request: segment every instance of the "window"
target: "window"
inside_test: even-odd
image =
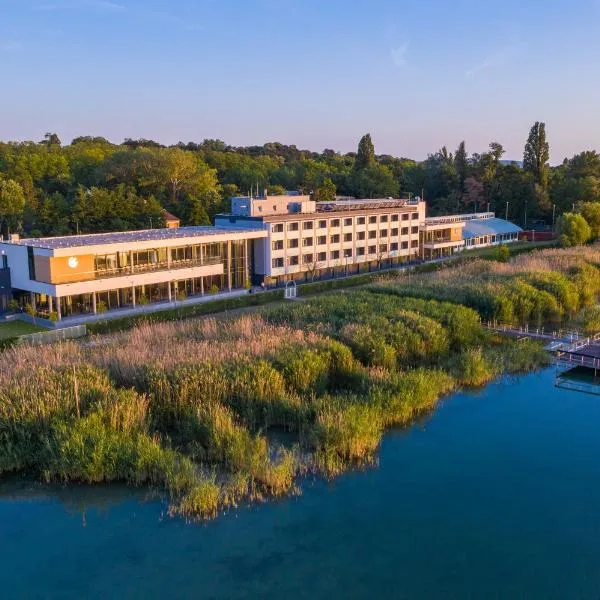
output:
[[[398,228],[393,228],[391,231],[391,237],[397,237],[398,235]]]
[[[312,247],[314,242],[314,238],[310,237],[312,238],[303,238],[302,243],[303,247]]]
[[[318,225],[318,227],[322,229],[327,227],[327,221],[325,220],[319,220]]]
[[[279,224],[273,224],[271,229],[273,233],[281,233],[284,231],[284,227],[282,223],[277,223]]]
[[[339,259],[340,255],[340,252],[337,250],[330,252],[330,256],[331,260],[335,260]]]
[[[272,261],[272,269],[281,268],[284,266],[284,259],[282,258],[273,258]]]
[[[332,228],[341,226],[340,225],[340,219],[332,219],[331,222],[331,226]]]
[[[412,213],[412,220],[418,220],[419,216],[418,213]]]
[[[377,236],[377,232],[375,231],[369,231],[369,236],[368,234],[369,239],[375,239]]]
[[[327,241],[327,240],[326,236],[319,236],[317,239],[317,244],[320,245],[326,245]]]
[[[419,230],[418,226],[413,226],[411,232],[412,230],[412,234],[418,234]]]
[[[311,221],[305,221],[303,224],[303,230],[312,230],[313,228],[313,222]]]
[[[299,240],[296,238],[292,239],[289,239],[287,243],[289,249],[290,248],[298,248],[299,246]]]
[[[403,227],[401,230],[401,235],[404,236],[409,234],[409,228],[407,227]]]
[[[376,254],[377,249],[378,248],[374,245],[368,247],[368,253],[371,254]]]
[[[395,214],[391,216],[391,221],[394,222],[398,222],[399,218],[398,214]]]
[[[331,236],[330,241],[330,242],[335,244],[340,242],[340,236],[339,234],[335,234]]]
[[[352,218],[345,218],[344,221],[344,226],[352,226]]]
[[[320,252],[319,254],[318,252],[317,258],[319,262],[325,262],[326,260],[327,255],[326,252]]]
[[[293,222],[288,224],[287,229],[289,231],[298,231],[299,229],[299,225],[297,222]]]
[[[364,247],[360,247],[356,249],[356,252],[357,256],[364,256],[365,252],[365,248]]]
[[[402,242],[401,243],[401,249],[405,250],[408,249],[408,242],[404,241]]]
[[[312,254],[306,254],[304,255],[303,256],[303,264],[307,265],[308,264],[312,264],[314,261],[314,255]]]
[[[386,215],[382,215],[380,219],[380,223],[387,223],[388,221],[388,216]]]
[[[388,249],[388,248],[387,244],[381,244],[379,247],[379,252],[382,253],[386,253]]]
[[[404,221],[409,220],[409,216],[408,213],[403,213],[402,216],[402,221]]]
[[[391,243],[390,246],[390,250],[391,252],[395,252],[398,251],[398,243]]]
[[[351,249],[345,249],[344,252],[344,258],[352,258],[353,254]]]
[[[288,265],[291,266],[297,266],[299,263],[299,257],[297,256],[290,256],[288,259]]]
[[[272,242],[272,249],[275,251],[279,250],[283,250],[284,247],[283,240],[276,240]]]
[[[366,217],[358,217],[357,220],[357,225],[364,225],[366,221],[365,218]]]
[[[344,234],[344,242],[352,242],[353,238],[352,233],[348,233]]]
[[[380,231],[380,237],[385,238],[387,238],[388,234],[388,230],[384,230],[386,229]]]
[[[357,235],[357,239],[360,240],[365,240],[365,233],[364,231],[362,232],[358,232]]]
[[[369,218],[369,222],[370,224],[374,224],[377,223],[377,216],[370,216]]]
[[[414,248],[418,248],[419,244],[418,240],[413,240],[411,243],[411,247]]]

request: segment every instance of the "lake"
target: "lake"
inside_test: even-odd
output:
[[[377,467],[345,474],[331,482],[307,481],[300,496],[242,508],[203,525],[189,524],[165,517],[162,501],[119,487],[53,489],[10,482],[0,485],[0,598],[375,598],[552,599],[600,597],[600,397],[554,388],[552,368],[537,374],[501,380],[478,392],[456,394],[443,401],[433,415],[409,430],[388,433],[383,441]]]

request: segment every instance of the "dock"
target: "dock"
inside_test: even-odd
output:
[[[529,339],[542,342],[545,349],[553,355],[556,369],[555,383],[557,387],[594,394],[600,396],[600,333],[593,335],[586,335],[576,331],[553,330],[549,331],[542,328],[531,328],[527,326],[518,327],[501,325],[494,323],[481,323],[484,327],[499,334],[518,339]]]

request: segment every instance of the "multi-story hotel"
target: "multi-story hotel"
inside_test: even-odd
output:
[[[436,259],[464,249],[513,241],[517,239],[520,228],[489,213],[426,218],[423,200],[378,199],[358,200],[348,198],[320,204],[302,195],[265,196],[233,198],[231,214],[217,216],[213,227],[176,227],[149,230],[34,239],[15,239],[0,243],[0,288],[8,288],[22,305],[29,304],[41,313],[53,314],[58,318],[181,299],[262,284],[279,285],[291,280],[308,281],[389,268],[409,261]]]
[[[360,200],[340,200],[318,204],[306,196],[265,196],[257,198],[233,198],[232,213],[216,217],[216,225],[224,227],[267,230],[268,237],[255,256],[255,273],[276,284],[292,279],[303,280],[363,272],[392,266],[419,258],[419,228],[425,217],[425,202],[418,200],[380,199]]]

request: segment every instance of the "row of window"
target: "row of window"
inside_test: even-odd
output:
[[[379,238],[387,238],[390,232],[392,237],[398,237],[399,230],[402,236],[409,235],[409,228],[405,227],[400,230],[396,228],[390,230],[368,231],[368,239],[377,239],[379,232]],[[336,244],[342,242],[352,242],[354,238],[352,233],[341,234],[334,234],[330,236],[330,244]],[[301,241],[297,238],[287,239],[287,248],[298,248]],[[272,250],[284,250],[284,240],[274,240],[272,243]],[[302,239],[302,247],[308,247],[313,246],[315,242],[314,238],[311,237]],[[327,236],[318,236],[316,239],[316,245],[327,245]],[[367,237],[367,232],[357,232],[356,237],[357,241],[364,241]],[[416,226],[411,229],[412,234],[418,234],[419,228]]]
[[[340,227],[343,220],[344,226],[353,226],[354,217],[348,217],[344,219],[336,218],[329,220],[329,228],[333,228]],[[388,215],[381,215],[380,217],[373,215],[368,218],[369,224],[388,223]],[[302,230],[313,230],[315,221],[310,220],[302,221]],[[412,220],[418,220],[419,216],[417,212],[413,213],[402,213],[401,220],[406,221],[410,220],[410,214],[412,214]],[[272,232],[281,234],[284,230],[284,223],[276,223],[272,225]],[[300,222],[292,222],[287,224],[287,231],[299,231],[300,227]],[[317,228],[324,229],[328,227],[328,223],[327,219],[317,220]],[[366,216],[356,217],[356,225],[362,225],[366,224]],[[399,214],[394,214],[389,217],[390,222],[399,222]]]
[[[393,243],[389,245],[389,250],[387,244],[374,245],[366,247],[360,247],[356,248],[356,257],[362,257],[367,253],[370,255],[377,255],[382,259],[387,258],[387,252],[397,252],[399,248],[406,250],[409,246],[407,242],[402,242],[401,244]],[[327,252],[320,252],[316,254],[311,253],[302,255],[302,265],[312,265],[315,261],[319,263],[327,261]],[[336,250],[329,252],[329,260],[339,260],[340,258],[349,259],[354,257],[352,249],[346,249],[342,251]],[[284,257],[272,258],[272,268],[283,268],[285,264]],[[287,260],[288,266],[298,266],[300,263],[300,256],[290,256]],[[418,241],[412,241],[412,248],[418,248]]]

